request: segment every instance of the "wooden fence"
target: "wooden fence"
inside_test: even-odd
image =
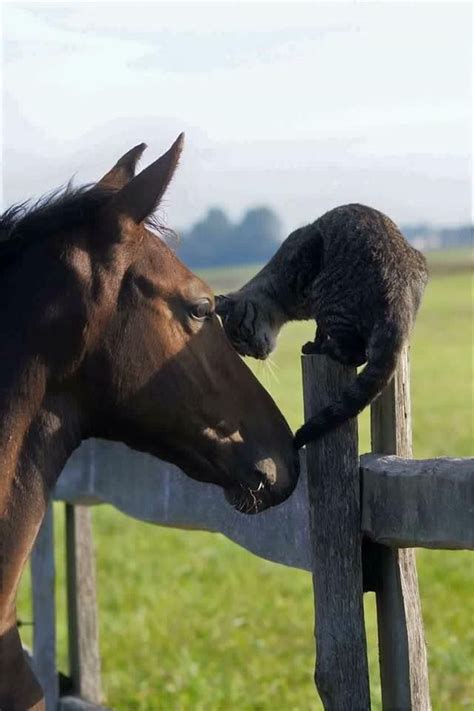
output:
[[[260,557],[313,572],[316,618],[316,684],[325,709],[339,711],[371,708],[362,592],[373,590],[376,595],[383,710],[429,711],[430,704],[426,653],[414,551],[411,547],[474,549],[474,459],[412,460],[408,352],[403,353],[395,378],[371,408],[372,453],[358,457],[357,421],[352,421],[308,447],[301,457],[302,474],[294,494],[284,504],[254,517],[245,517],[229,507],[218,488],[192,481],[173,466],[131,451],[122,445],[96,441],[85,442],[69,461],[55,491],[55,499],[66,502],[67,585],[70,671],[69,689],[60,694],[56,664],[55,631],[53,517],[49,508],[32,556],[32,580],[34,623],[33,664],[46,692],[47,711],[102,708],[94,559],[89,506],[107,501],[134,518],[162,525],[219,532]],[[306,418],[319,409],[355,377],[355,370],[339,365],[323,356],[303,356],[303,382]]]

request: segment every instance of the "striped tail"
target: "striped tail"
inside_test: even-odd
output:
[[[375,326],[368,347],[368,361],[366,366],[358,375],[354,382],[344,391],[338,399],[330,403],[312,418],[305,423],[296,433],[293,445],[298,449],[307,443],[316,440],[329,431],[340,426],[349,419],[355,417],[378,396],[393,376],[405,340],[399,324],[392,321],[381,323]]]

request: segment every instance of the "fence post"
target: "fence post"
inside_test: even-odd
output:
[[[53,504],[49,503],[45,515],[33,548],[31,558],[31,575],[33,614],[33,667],[44,690],[46,710],[51,711],[56,709],[58,698],[58,678],[56,666],[56,630],[55,607],[55,569],[54,546],[54,527]]]
[[[429,693],[427,658],[417,575],[415,553],[414,549],[393,549],[373,543],[378,565],[376,573],[376,596],[383,709],[387,711],[397,709],[419,711],[429,711],[431,707]],[[371,407],[371,423],[372,451],[382,454],[394,454],[407,458],[412,458],[411,407],[408,346],[401,355],[395,377]]]
[[[357,426],[357,420],[353,420],[306,447],[312,555],[316,618],[316,663],[315,682],[326,711],[363,711],[370,708],[370,698],[363,602],[360,515],[359,501],[360,495]],[[322,355],[304,355],[302,359],[305,417],[306,421],[329,401],[335,398],[355,377],[356,369],[343,366]]]
[[[98,625],[95,571],[95,561],[90,510],[85,506],[66,505],[66,557],[70,672],[72,681],[73,693],[94,704],[100,704],[102,695],[100,671],[100,658],[98,636]]]

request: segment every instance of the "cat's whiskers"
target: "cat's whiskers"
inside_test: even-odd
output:
[[[279,367],[275,361],[270,357],[269,357],[265,360],[266,368],[266,372],[269,373],[271,379],[278,384],[279,383],[279,379],[276,371]]]
[[[271,357],[273,356],[268,356],[267,361],[268,362],[277,370],[280,370],[280,366],[277,361],[276,361]]]
[[[270,372],[268,368],[265,364],[265,361],[259,360],[258,359],[256,369],[257,369],[259,378],[267,389],[271,383],[271,379],[269,374]]]

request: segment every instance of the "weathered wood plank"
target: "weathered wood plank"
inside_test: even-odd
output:
[[[96,704],[91,703],[79,697],[73,696],[63,696],[59,700],[57,711],[111,711],[110,709]]]
[[[326,711],[359,711],[370,708],[370,695],[367,660],[363,602],[359,494],[359,474],[357,424],[354,420],[306,447],[311,539],[316,616],[316,666],[315,681]],[[355,370],[339,365],[325,356],[313,355],[302,357],[305,418],[308,419],[330,400],[336,397],[355,378]]]
[[[44,692],[47,711],[53,711],[56,707],[58,696],[58,679],[56,667],[55,574],[54,545],[54,529],[53,508],[51,503],[47,509],[33,549],[30,561],[31,566],[33,615],[34,624],[33,633],[33,667]]]
[[[380,573],[376,594],[383,708],[387,711],[395,709],[426,711],[431,709],[429,694],[427,658],[417,577],[415,555],[413,549],[392,550],[384,546],[378,546]],[[411,421],[411,405],[409,385],[409,370],[408,347],[403,352],[394,378],[371,407],[372,452],[397,455],[408,458],[412,456]]]
[[[83,699],[93,704],[100,705],[102,699],[96,592],[95,561],[90,510],[86,507],[66,504],[66,551],[69,651],[70,671],[74,692]]]
[[[410,460],[399,457],[369,454],[361,456],[362,490],[362,530],[371,540],[393,547],[423,547],[439,549],[474,549],[474,459],[445,458],[421,460]]]
[[[256,516],[249,517],[238,512],[228,504],[220,487],[192,480],[173,465],[148,455],[133,451],[122,444],[100,440],[88,440],[73,454],[60,478],[54,493],[56,499],[76,504],[109,503],[124,513],[139,520],[172,527],[219,532],[258,556],[293,567],[311,571],[309,536],[309,525],[305,459],[302,452],[300,457],[301,473],[296,489],[287,501]]]
[[[172,465],[129,449],[124,445],[96,440],[85,442],[69,461],[54,493],[56,499],[77,504],[110,503],[126,514],[147,522],[180,528],[217,531],[259,556],[293,567],[311,570],[305,457],[300,456],[301,476],[295,492],[285,503],[250,519],[230,508],[218,487],[193,481]],[[387,525],[391,516],[396,518],[407,508],[412,511],[417,504],[411,488],[409,496],[401,495],[394,500],[392,494],[399,484],[392,479],[390,468],[390,477],[373,473],[373,485],[380,489],[380,500],[385,502],[384,521],[381,512],[378,519]],[[421,523],[419,537],[410,541],[400,538],[399,545],[433,546]],[[370,489],[364,489],[361,503],[363,524],[368,532],[371,508],[366,503]],[[453,538],[452,548],[469,548],[471,539],[464,540],[472,526],[465,528],[462,538]],[[464,521],[468,514],[469,498],[465,499]],[[439,547],[445,547],[448,536],[439,539]],[[362,455],[362,466],[374,455]],[[449,515],[447,506],[443,516],[447,519]],[[455,459],[461,462],[473,461],[468,459]],[[466,475],[466,487],[470,485]],[[394,544],[388,538],[386,544]],[[399,476],[405,477],[404,469]],[[434,462],[444,462],[444,458]]]

